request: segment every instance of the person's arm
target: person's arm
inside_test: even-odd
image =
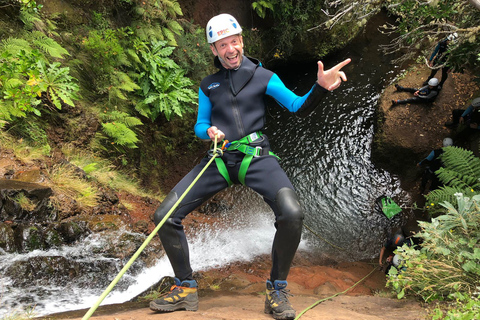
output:
[[[440,41],[435,48],[431,56],[430,55],[429,63],[430,61],[430,66],[432,65],[434,57],[435,57],[439,50],[440,46]]]
[[[433,149],[430,154],[428,156],[418,163],[419,167],[424,161],[433,161],[435,157],[435,153]]]
[[[383,258],[385,250],[385,249],[384,245],[381,249],[379,259],[379,264],[380,266],[383,265]]]
[[[197,117],[197,121],[194,127],[195,134],[202,140],[210,140],[215,141],[215,135],[217,138],[217,142],[221,141],[225,138],[225,134],[220,130],[216,127],[211,125],[210,118],[211,120],[211,110],[212,106],[209,98],[205,95],[201,89],[199,89],[199,105]]]
[[[469,114],[473,111],[473,106],[471,105],[462,113],[461,117],[463,118]]]
[[[347,59],[326,71],[323,70],[323,64],[320,60],[318,63],[319,68],[317,75],[317,81],[306,95],[302,96],[298,96],[287,88],[276,74],[272,76],[267,86],[266,94],[272,97],[283,107],[301,117],[305,117],[315,110],[322,98],[330,91],[334,90],[340,86],[341,82],[347,80],[345,74],[340,69],[352,60]]]

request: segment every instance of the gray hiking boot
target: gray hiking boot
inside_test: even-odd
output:
[[[185,280],[181,282],[178,278],[175,278],[175,285],[172,286],[169,293],[166,294],[160,298],[150,302],[150,309],[155,311],[170,312],[179,310],[196,311],[198,310],[198,301],[197,284],[195,280]]]
[[[271,281],[267,280],[266,285],[266,294],[265,307],[264,312],[268,314],[272,314],[274,319],[295,319],[295,311],[292,307],[288,299],[288,296],[291,296],[286,289],[287,281],[283,280],[276,280],[272,283]]]

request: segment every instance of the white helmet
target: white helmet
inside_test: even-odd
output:
[[[475,107],[479,107],[480,105],[480,96],[479,98],[475,98],[472,102],[472,106]]]
[[[392,260],[393,265],[396,267],[400,266],[400,265],[402,261],[401,257],[397,254],[396,253]]]
[[[445,147],[452,146],[453,144],[453,140],[451,138],[447,137],[448,138],[444,138],[443,141],[443,147]]]
[[[219,40],[235,34],[241,34],[242,30],[241,26],[239,24],[235,18],[229,14],[222,14],[212,17],[207,24],[206,30],[207,40],[209,44],[211,44]]]
[[[428,85],[432,86],[436,86],[440,83],[439,82],[437,78],[432,78],[428,81]]]
[[[451,41],[455,41],[458,37],[458,35],[456,32],[451,34],[447,37],[447,40]]]

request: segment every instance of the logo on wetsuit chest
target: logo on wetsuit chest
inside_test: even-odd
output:
[[[212,90],[219,87],[220,85],[220,83],[216,82],[213,83],[208,86],[209,91],[210,90]]]

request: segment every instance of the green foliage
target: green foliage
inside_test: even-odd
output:
[[[50,105],[60,109],[63,102],[73,106],[73,99],[77,99],[78,86],[70,75],[68,68],[61,68],[59,62],[52,63],[47,65],[49,58],[61,58],[69,53],[55,41],[37,32],[31,32],[27,38],[30,42],[25,39],[10,38],[2,41],[0,49],[0,93],[3,98],[0,102],[0,120],[9,121],[16,118],[26,117],[30,113],[41,116],[40,108],[42,104],[41,96],[45,95]]]
[[[19,16],[21,20],[24,24],[27,29],[32,29],[35,23],[41,22],[40,15],[39,17],[39,12],[43,6],[44,5],[38,4],[37,4],[35,0],[18,0],[20,1],[15,1],[20,3],[20,16]]]
[[[183,31],[183,27],[177,22],[178,18],[176,17],[183,15],[180,5],[176,0],[146,0],[138,3],[136,7],[136,12],[139,16],[141,22],[136,25],[136,34],[142,41],[154,41],[163,40],[167,41],[168,45],[177,46],[175,35],[180,35]]]
[[[113,103],[117,100],[127,100],[126,93],[139,89],[138,85],[134,81],[126,72],[121,71],[131,65],[129,58],[124,48],[128,46],[129,42],[129,38],[133,33],[130,28],[114,30],[110,29],[102,31],[92,31],[82,42],[84,50],[89,57],[89,64],[91,68],[88,76],[93,78],[93,89],[98,94],[108,96],[108,100]]]
[[[384,3],[390,12],[397,16],[398,30],[401,35],[398,39],[397,45],[391,47],[394,51],[400,47],[409,47],[410,51],[425,50],[425,56],[429,56],[436,45],[439,41],[445,39],[447,35],[453,32],[457,32],[459,36],[458,41],[450,47],[451,52],[448,63],[458,71],[478,65],[476,58],[480,52],[479,39],[480,10],[475,9],[468,1],[447,0],[422,2],[414,0],[390,0]]]
[[[185,70],[185,74],[193,80],[199,82],[207,75],[214,72],[213,60],[213,56],[209,46],[206,41],[205,30],[201,28],[195,28],[191,26],[192,32],[186,32],[178,37],[178,48],[173,53],[175,61],[176,61],[181,69]]]
[[[37,62],[37,69],[30,75],[30,79],[28,83],[37,83],[42,93],[45,93],[46,97],[51,105],[53,104],[57,109],[62,109],[62,102],[68,105],[74,107],[73,100],[79,99],[76,94],[79,89],[78,85],[74,81],[76,80],[69,75],[70,69],[67,67],[62,69],[59,62],[52,63],[47,67],[44,61],[41,60]]]
[[[262,0],[260,1],[256,1],[252,3],[252,7],[255,12],[262,18],[265,18],[266,14],[268,10],[274,11],[274,7],[272,3],[269,1]]]
[[[475,291],[480,279],[480,195],[476,195],[471,198],[457,193],[457,207],[447,202],[441,204],[446,210],[445,214],[441,215],[429,222],[423,221],[418,223],[422,230],[417,236],[422,239],[421,249],[404,246],[396,251],[403,259],[403,267],[400,272],[393,270],[388,280],[387,285],[393,288],[401,298],[405,294],[413,294],[422,298],[426,301],[431,301],[437,299],[455,299],[458,292],[466,294],[471,297]]]
[[[142,122],[137,118],[131,116],[124,112],[114,110],[114,111],[106,113],[103,117],[104,121],[108,121],[101,124],[105,134],[113,140],[112,144],[117,144],[123,147],[131,148],[137,148],[136,144],[139,140],[135,132],[131,128],[142,125]]]
[[[459,292],[454,295],[456,300],[453,305],[448,306],[447,310],[442,310],[442,308],[437,308],[433,310],[432,319],[435,320],[471,320],[476,319],[480,313],[480,302],[478,297],[473,297]]]
[[[184,76],[184,72],[179,67],[170,57],[175,48],[165,46],[167,41],[152,41],[150,45],[140,42],[137,43],[137,62],[136,67],[141,70],[139,78],[139,83],[142,90],[137,93],[143,98],[134,108],[142,115],[149,118],[153,121],[161,114],[164,114],[168,121],[174,113],[181,117],[184,113],[193,111],[190,105],[196,103],[196,92],[189,88],[193,84],[192,81]]]
[[[452,146],[443,148],[444,152],[441,156],[444,166],[436,172],[440,180],[445,186],[431,192],[427,196],[428,209],[433,213],[437,212],[443,208],[434,205],[446,201],[453,203],[456,201],[455,193],[462,193],[468,196],[472,196],[480,192],[480,158],[477,158],[471,151]]]

